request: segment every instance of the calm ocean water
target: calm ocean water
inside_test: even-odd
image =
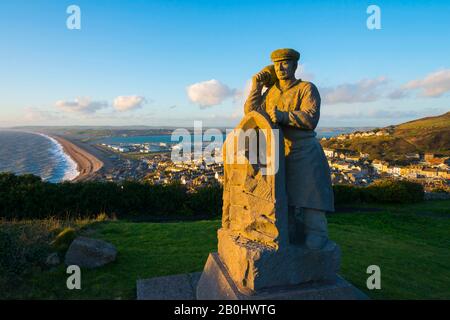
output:
[[[12,172],[18,174],[30,173],[39,176],[44,180],[52,182],[58,182],[75,178],[78,174],[76,163],[64,153],[62,146],[53,139],[47,136],[39,134],[24,132],[0,130],[0,172]]]

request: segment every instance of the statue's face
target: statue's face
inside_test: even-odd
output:
[[[281,61],[278,61],[274,63],[275,69],[276,74],[278,79],[283,80],[295,79],[295,73],[297,66],[297,62],[293,60],[285,60]]]

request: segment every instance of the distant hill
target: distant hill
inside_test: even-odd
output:
[[[448,112],[439,116],[427,117],[415,120],[410,121],[396,126],[394,127],[398,130],[424,129],[450,129],[450,112]]]
[[[346,149],[354,151],[368,153],[371,159],[398,160],[398,161],[407,160],[407,153],[423,153],[428,152],[450,156],[450,111],[442,115],[423,118],[397,125],[373,130],[389,133],[389,135],[364,137],[360,137],[344,140],[330,139],[322,141],[322,145],[327,148],[337,148]]]

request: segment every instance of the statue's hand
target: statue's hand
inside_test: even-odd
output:
[[[252,87],[253,89],[257,89],[261,90],[264,85],[264,83],[266,83],[270,81],[271,77],[270,73],[266,71],[262,71],[255,74],[252,79]]]

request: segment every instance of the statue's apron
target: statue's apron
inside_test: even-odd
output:
[[[307,137],[298,139],[298,136],[292,143],[289,139],[290,130],[282,129],[285,135],[286,163],[286,185],[288,196],[288,202],[290,206],[302,207],[326,211],[334,211],[334,199],[329,166],[326,157],[320,144],[315,136]]]

